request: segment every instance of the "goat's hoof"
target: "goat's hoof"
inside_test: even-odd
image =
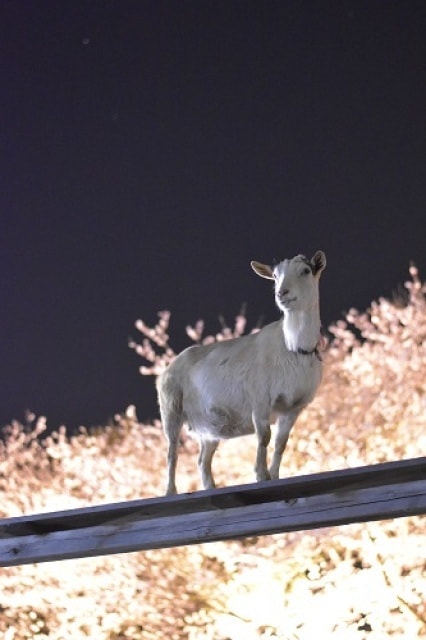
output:
[[[165,496],[175,495],[177,494],[177,490],[176,487],[168,487],[166,491]]]
[[[256,480],[258,481],[256,482],[267,481],[271,480],[270,472],[266,471],[265,473],[257,474]]]

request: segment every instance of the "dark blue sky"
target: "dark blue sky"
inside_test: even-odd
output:
[[[138,317],[153,323],[158,309],[171,309],[175,348],[185,346],[184,326],[202,316],[214,330],[220,313],[231,320],[245,300],[250,320],[277,318],[270,287],[251,273],[249,260],[266,261],[324,249],[329,263],[322,281],[322,317],[327,325],[350,307],[366,308],[372,299],[388,294],[407,277],[410,259],[426,274],[425,223],[426,4],[419,1],[307,1],[195,0],[32,2],[12,0],[0,3],[1,122],[0,227],[1,364],[0,424],[22,417],[26,408],[46,415],[51,425],[99,424],[134,402],[142,419],[156,415],[152,379],[138,375],[139,359],[127,348],[127,336],[138,336],[133,324]]]

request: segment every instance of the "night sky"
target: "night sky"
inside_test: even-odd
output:
[[[269,261],[324,249],[329,263],[321,284],[322,320],[327,326],[352,306],[365,310],[372,299],[388,295],[407,278],[411,259],[426,277],[425,171],[426,57],[426,5],[424,1],[165,0],[39,1],[3,0],[0,5],[1,89],[0,262],[1,338],[0,424],[23,418],[26,408],[47,416],[51,427],[101,424],[133,402],[141,419],[157,417],[152,379],[139,376],[140,359],[127,347],[128,336],[139,337],[133,323],[138,317],[154,324],[157,310],[172,311],[172,345],[179,350],[188,344],[183,327],[204,317],[210,330],[217,330],[219,313],[231,321],[245,301],[251,325],[262,315],[266,323],[278,317],[269,283],[253,276],[249,260]]]

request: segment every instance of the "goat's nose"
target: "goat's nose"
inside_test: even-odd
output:
[[[286,296],[289,292],[289,289],[285,288],[279,291],[279,297],[282,298]]]

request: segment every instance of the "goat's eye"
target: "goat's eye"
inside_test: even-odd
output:
[[[310,267],[305,267],[302,272],[302,275],[307,275],[312,272],[311,271],[309,268]]]

